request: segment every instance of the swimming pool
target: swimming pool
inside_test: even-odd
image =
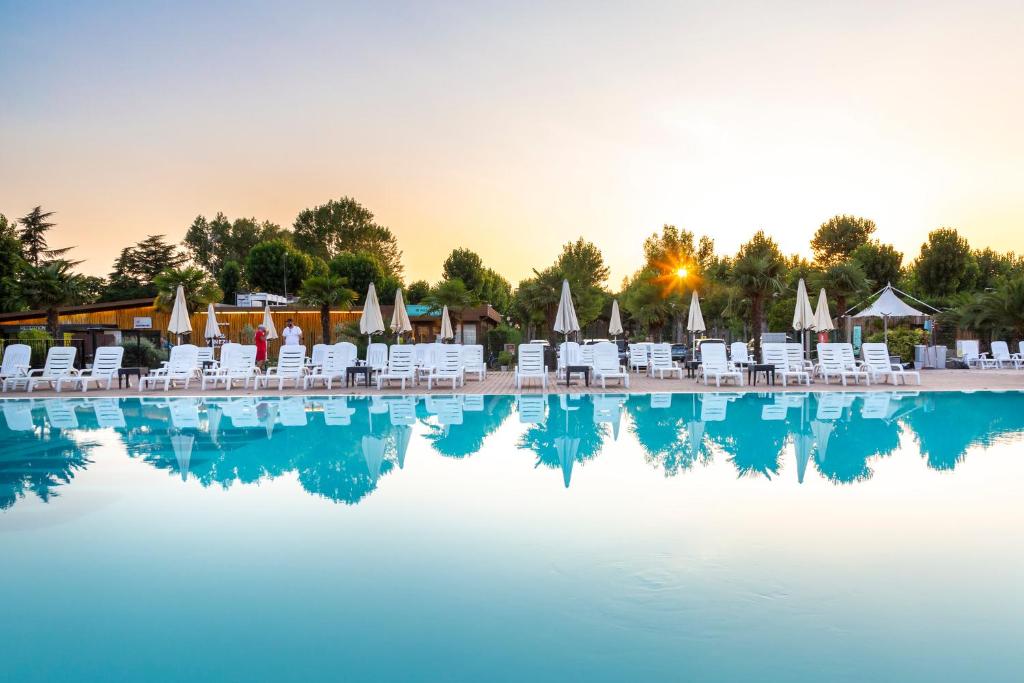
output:
[[[0,658],[9,680],[478,680],[1019,681],[1024,663],[1024,543],[1024,395],[1017,393],[842,393],[770,394],[266,398],[45,399],[0,401],[0,556],[2,560]]]

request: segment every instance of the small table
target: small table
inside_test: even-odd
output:
[[[148,368],[134,367],[122,367],[118,369],[118,383],[119,389],[124,387],[124,383],[127,383],[129,389],[131,386],[131,375],[140,378],[143,376],[143,370],[146,370],[145,374],[148,374]]]
[[[748,381],[752,386],[757,384],[758,373],[764,373],[765,381],[773,385],[775,384],[775,366],[771,364],[750,364],[748,367]]]
[[[587,365],[568,365],[566,368],[566,387],[570,386],[571,375],[575,373],[584,375],[585,384],[588,388],[590,385],[590,376],[591,368]]]
[[[698,361],[691,360],[684,363],[688,379],[689,378],[695,378],[697,369],[700,367],[701,363]]]
[[[364,385],[369,386],[372,376],[372,367],[365,365],[360,366],[350,366],[346,368],[345,379],[345,386],[348,387],[352,384],[358,385],[356,378],[357,375],[362,375],[364,378]]]

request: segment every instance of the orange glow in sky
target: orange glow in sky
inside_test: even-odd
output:
[[[21,217],[37,204],[57,212],[52,244],[73,246],[87,273],[106,274],[121,247],[155,232],[179,240],[196,214],[258,217],[289,226],[299,210],[346,194],[355,197],[398,235],[408,278],[438,279],[443,258],[453,247],[469,247],[514,282],[553,262],[562,244],[583,235],[600,246],[611,268],[611,287],[641,266],[643,238],[668,222],[714,238],[719,252],[731,253],[759,227],[776,237],[785,252],[809,254],[808,240],[820,223],[841,212],[874,218],[881,238],[913,257],[930,229],[954,225],[975,245],[1024,252],[1024,89],[1019,86],[1024,67],[1024,5],[1018,2],[712,3],[547,3],[534,7],[420,3],[302,6],[176,4],[165,8],[68,6],[58,11],[36,3],[0,3],[0,93],[0,213]]]

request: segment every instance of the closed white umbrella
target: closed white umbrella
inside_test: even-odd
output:
[[[811,307],[807,293],[806,287],[803,277],[798,282],[796,302],[792,326],[795,331],[803,331],[812,328],[814,319],[814,312]]]
[[[573,332],[579,332],[580,328],[574,306],[571,297],[569,284],[566,278],[563,281],[561,294],[555,320],[553,326],[553,330],[566,336]]]
[[[411,323],[405,306],[401,288],[396,291],[394,306],[394,310],[390,326],[393,332],[399,335],[412,331]]]
[[[814,315],[812,328],[819,332],[833,330],[834,328],[828,305],[826,293],[824,287],[820,291],[816,309]]]
[[[214,303],[208,303],[207,318],[204,334],[204,338],[210,340],[222,337],[216,316]]]
[[[187,305],[185,299],[184,289],[182,285],[178,285],[176,292],[175,299],[167,328],[168,332],[179,336],[183,334],[190,333],[192,329],[187,309]]]
[[[279,338],[276,330],[270,310],[269,303],[265,307],[264,315],[262,323],[266,331],[266,339],[271,340]]]
[[[374,283],[370,282],[362,313],[360,319],[360,332],[367,335],[372,338],[373,334],[383,333],[385,328]]]
[[[442,310],[440,338],[443,340],[449,340],[454,339],[454,333],[451,322],[448,307],[445,305]]]
[[[706,328],[702,314],[698,294],[695,289],[692,293],[691,302],[688,317],[687,330],[694,333],[699,332],[704,332]]]
[[[609,325],[609,333],[614,338],[623,333],[623,329],[620,316],[619,306],[617,300],[613,300]]]

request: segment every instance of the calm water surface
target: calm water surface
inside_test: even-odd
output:
[[[0,422],[0,658],[7,680],[453,680],[1024,681],[1024,395],[1018,393],[811,395],[500,396],[352,398],[3,400]]]

